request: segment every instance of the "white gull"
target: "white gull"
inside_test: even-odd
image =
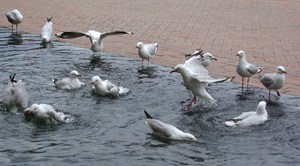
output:
[[[197,139],[191,134],[182,132],[182,131],[178,129],[174,126],[169,124],[164,123],[159,120],[153,119],[145,110],[144,112],[147,118],[145,122],[151,130],[154,135],[160,137],[164,139],[173,140],[178,140],[193,141],[197,141]]]
[[[278,90],[279,89],[283,87],[285,83],[285,79],[284,74],[287,74],[283,66],[278,66],[276,69],[276,73],[272,74],[268,73],[261,77],[260,78],[261,83],[268,89],[269,89],[269,101],[270,99],[270,94],[271,90],[275,90],[276,91],[278,96],[280,96],[280,94]]]
[[[28,93],[24,86],[25,84],[20,80],[18,81],[14,80],[14,78],[16,74],[12,74],[14,75],[10,76],[10,81],[7,86],[3,93],[3,104],[9,112],[17,112],[17,109],[22,108],[26,108],[28,104],[29,96],[28,98]]]
[[[12,25],[12,34],[13,32],[13,24],[17,25],[16,26],[16,34],[18,30],[18,24],[20,24],[21,23],[23,19],[23,15],[16,9],[15,9],[10,12],[6,12],[5,14],[8,20]]]
[[[25,117],[29,117],[32,116],[38,121],[46,123],[60,122],[64,122],[64,121],[68,116],[64,114],[61,112],[56,112],[50,105],[46,104],[32,104],[30,108],[26,108],[24,111],[24,113]]]
[[[158,47],[158,43],[143,44],[142,42],[138,42],[136,48],[138,48],[138,54],[141,59],[142,57],[142,69],[143,67],[143,60],[146,59],[148,60],[148,69],[149,67],[149,58],[150,60],[153,56],[154,57]]]
[[[47,21],[41,30],[40,35],[42,39],[42,42],[45,43],[51,42],[51,41],[53,34],[52,21],[51,23],[52,16],[51,18],[47,18]]]
[[[67,90],[76,89],[81,87],[81,85],[85,85],[85,84],[79,81],[78,77],[82,77],[81,76],[78,72],[74,70],[75,71],[71,71],[70,74],[69,78],[63,78],[62,80],[54,79],[53,80],[54,83],[56,87],[58,87],[60,89]]]
[[[99,76],[94,76],[92,79],[92,83],[91,81],[90,85],[94,85],[93,87],[93,91],[97,94],[102,96],[106,96],[110,95],[115,96],[119,96],[120,94],[124,94],[130,91],[129,90],[129,89],[121,87],[123,86],[118,86],[112,83],[108,80],[104,80],[103,82]]]
[[[193,102],[196,103],[196,96],[198,96],[207,100],[212,101],[216,101],[211,96],[206,90],[205,87],[208,86],[208,83],[218,83],[227,81],[231,81],[232,77],[218,79],[210,77],[208,72],[202,64],[201,57],[202,56],[193,56],[183,64],[179,64],[169,73],[177,72],[181,74],[184,82],[187,87],[191,90],[194,96],[193,100],[191,102],[188,106],[189,109],[193,103]]]
[[[217,61],[217,60],[211,53],[207,52],[208,53],[203,53],[203,50],[199,49],[198,49],[192,54],[185,54],[186,60],[187,60],[194,56],[199,56],[200,54],[201,58],[201,64],[205,67],[209,66],[210,62],[211,64],[211,60],[213,60]]]
[[[91,47],[90,48],[93,52],[93,56],[95,52],[99,52],[99,56],[100,55],[102,50],[103,50],[103,39],[107,37],[108,36],[116,35],[129,34],[134,34],[130,32],[120,31],[106,32],[102,33],[94,30],[88,30],[88,32],[75,32],[77,31],[63,32],[55,35],[57,36],[57,37],[65,39],[71,39],[84,36],[89,38],[91,43]]]
[[[246,59],[245,52],[241,50],[240,50],[236,56],[239,56],[239,59],[236,70],[238,74],[242,77],[242,92],[243,90],[244,77],[246,77],[248,78],[247,83],[247,89],[248,91],[249,77],[250,77],[255,74],[259,73],[263,70],[260,67],[253,65],[247,62]]]
[[[230,126],[238,126],[236,125],[245,126],[258,125],[264,123],[267,119],[268,121],[268,114],[265,108],[266,108],[266,103],[265,101],[261,101],[258,105],[255,113],[254,111],[251,112],[245,112],[243,113],[239,116],[229,120],[226,123],[225,121],[225,125]]]

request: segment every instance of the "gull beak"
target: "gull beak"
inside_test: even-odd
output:
[[[78,77],[81,77],[80,73],[79,75],[75,75]]]
[[[217,59],[215,58],[213,58],[211,59],[217,61]]]
[[[236,54],[236,56],[239,56],[239,54]]]
[[[29,116],[33,111],[31,109],[28,113]]]
[[[90,82],[90,85],[93,85],[94,83],[95,82]]]
[[[139,48],[137,45],[136,48]]]
[[[284,70],[283,73],[287,74],[286,70],[285,72]]]
[[[172,71],[169,72],[171,73],[176,72],[174,71],[176,70],[172,70]]]

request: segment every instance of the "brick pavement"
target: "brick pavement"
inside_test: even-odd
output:
[[[0,26],[11,27],[3,13],[16,8],[23,14],[24,18],[18,29],[28,33],[39,34],[41,28],[44,24],[47,17],[53,16],[53,25],[55,34],[62,31],[85,31],[92,29],[103,32],[117,30],[134,31],[134,35],[125,35],[117,37],[112,37],[104,39],[104,51],[139,59],[135,48],[137,41],[148,42],[159,42],[159,48],[156,57],[152,58],[150,62],[172,67],[179,63],[183,63],[183,54],[192,52],[197,48],[202,48],[205,52],[210,52],[218,58],[218,62],[213,62],[209,68],[210,74],[215,77],[228,76],[236,76],[234,81],[241,82],[241,78],[235,72],[238,57],[235,56],[240,49],[245,50],[248,62],[261,66],[263,70],[262,75],[267,72],[274,72],[276,67],[280,65],[284,66],[287,72],[286,79],[286,85],[279,91],[300,96],[300,48],[299,44],[300,26],[300,0],[294,0],[180,0],[144,0],[134,1],[112,0],[108,1],[100,0],[53,0],[49,1],[23,0],[13,0],[7,1],[1,0],[0,10],[1,15],[0,20]],[[82,38],[71,40],[62,40],[84,46],[89,48],[89,40]],[[263,87],[256,76],[249,80],[252,86]]]

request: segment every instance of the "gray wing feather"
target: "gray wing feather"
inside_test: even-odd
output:
[[[71,39],[80,37],[85,36],[91,38],[91,37],[88,33],[80,32],[71,31],[69,32],[63,32],[59,34],[56,34],[57,37],[65,39]]]
[[[209,76],[209,73],[208,72],[202,64],[201,57],[202,56],[194,56],[192,57],[184,63],[184,66],[194,73],[196,74],[204,77]]]
[[[266,87],[268,87],[272,84],[274,83],[274,77],[276,77],[272,74],[265,74],[264,76],[260,78],[261,83]]]
[[[249,72],[252,74],[260,73],[262,71],[260,67],[252,65],[250,65],[246,68],[248,71]]]
[[[107,37],[107,36],[118,35],[129,34],[133,34],[131,32],[121,31],[115,31],[113,32],[105,32],[100,35],[100,41]]]
[[[172,135],[170,131],[168,131],[168,129],[164,127],[165,125],[165,124],[158,120],[152,119],[147,119],[146,121],[155,135],[160,136],[166,138],[172,137],[170,136]]]

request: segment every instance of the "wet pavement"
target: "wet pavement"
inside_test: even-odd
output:
[[[25,84],[29,94],[29,105],[36,103],[43,103],[52,105],[56,110],[72,117],[70,122],[44,125],[24,118],[21,108],[18,114],[13,114],[5,111],[1,101],[0,108],[0,165],[51,165],[55,164],[68,165],[128,165],[259,165],[294,165],[300,162],[299,149],[300,138],[299,117],[299,97],[283,93],[278,97],[272,92],[272,100],[268,101],[268,91],[251,86],[249,92],[241,92],[240,84],[231,82],[211,85],[207,87],[208,92],[218,101],[214,105],[198,98],[196,106],[188,110],[186,108],[193,96],[191,92],[186,89],[179,74],[170,74],[171,68],[158,65],[150,64],[150,72],[141,70],[141,61],[108,53],[104,53],[100,58],[92,58],[89,49],[63,42],[53,41],[53,45],[45,49],[41,47],[39,36],[23,33],[19,35],[12,35],[10,29],[0,27],[0,62],[1,68],[0,89],[4,90],[12,73],[17,73],[16,80],[22,79]],[[202,142],[170,141],[162,140],[152,135],[150,130],[145,123],[144,109],[148,111],[153,117],[167,123],[172,124],[185,132],[192,134]],[[267,101],[267,110],[269,114],[269,120],[262,125],[247,127],[226,127],[223,123],[227,119],[235,117],[245,111],[254,111],[261,100]],[[128,94],[117,97],[104,97],[98,96],[91,92],[92,87],[88,85],[94,75],[98,75],[102,78],[130,89]],[[82,76],[81,81],[87,84],[79,89],[68,91],[57,89],[50,79],[67,77],[71,70],[77,70]],[[2,92],[0,98],[2,102]]]

